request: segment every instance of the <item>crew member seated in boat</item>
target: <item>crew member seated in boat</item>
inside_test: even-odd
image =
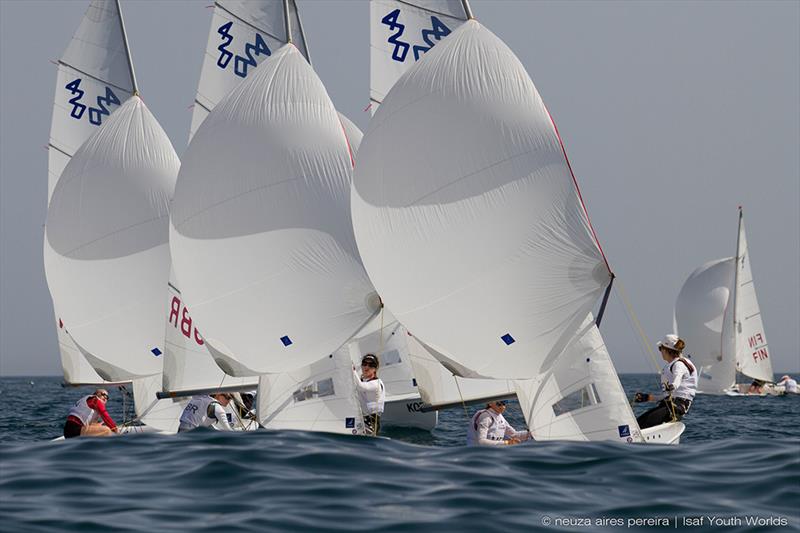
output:
[[[667,363],[662,370],[661,377],[662,387],[665,392],[656,406],[636,418],[640,428],[644,429],[668,422],[680,420],[687,414],[695,395],[697,386],[697,373],[693,364],[681,356],[686,343],[676,335],[668,333],[658,345],[662,358]],[[637,392],[634,401],[639,402],[655,401],[660,398],[650,394]]]
[[[93,394],[79,399],[70,410],[63,430],[65,439],[81,436],[109,436],[118,431],[116,425],[106,409],[106,403],[109,397],[107,390],[98,388]],[[105,425],[100,423],[101,418]]]
[[[516,431],[506,420],[503,415],[507,407],[506,399],[487,403],[486,408],[478,411],[472,417],[467,435],[467,446],[486,446],[509,445],[517,444],[532,437],[529,431]]]
[[[373,354],[367,354],[362,357],[361,364],[361,375],[356,374],[356,381],[361,404],[361,409],[367,433],[376,436],[380,433],[380,419],[384,410],[385,396],[385,388],[382,380],[378,378],[377,373],[379,366],[379,359]]]
[[[798,387],[797,380],[792,379],[789,375],[785,375],[781,377],[781,380],[775,386],[784,386],[786,393],[791,393],[798,394]]]
[[[200,395],[192,397],[185,407],[180,419],[179,432],[189,431],[201,427],[214,427],[220,430],[229,431],[233,430],[228,420],[225,410],[232,398],[230,394],[222,393],[210,395]]]
[[[760,380],[756,379],[751,383],[748,389],[748,394],[759,395],[763,394],[763,390],[764,382]]]

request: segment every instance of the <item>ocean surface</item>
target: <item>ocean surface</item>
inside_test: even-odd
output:
[[[0,378],[0,530],[12,532],[113,531],[193,532],[198,531],[647,531],[665,530],[718,531],[800,531],[800,396],[770,397],[699,396],[685,420],[687,429],[679,446],[629,445],[614,443],[533,442],[497,449],[464,447],[468,419],[462,407],[441,412],[439,426],[432,432],[387,429],[381,439],[291,431],[260,431],[234,434],[203,430],[172,436],[140,434],[116,438],[50,442],[61,434],[68,406],[91,389],[61,388],[59,377]],[[655,390],[656,380],[653,375],[622,375],[626,391]],[[119,421],[124,407],[119,392],[111,388],[110,412]],[[518,406],[512,402],[505,417],[519,429],[525,427]]]

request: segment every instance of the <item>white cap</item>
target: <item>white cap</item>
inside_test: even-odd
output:
[[[677,335],[673,334],[667,334],[657,345],[659,348],[663,347],[677,352],[682,352],[685,344]]]

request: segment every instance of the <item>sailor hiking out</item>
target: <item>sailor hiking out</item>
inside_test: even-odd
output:
[[[109,436],[118,431],[115,423],[106,410],[106,403],[109,397],[107,390],[103,389],[97,389],[94,394],[80,398],[70,410],[64,426],[64,438],[71,438],[81,436]],[[101,418],[105,425],[100,422]]]
[[[229,431],[233,430],[228,420],[225,410],[232,398],[230,394],[219,393],[212,395],[200,395],[192,397],[184,409],[180,419],[179,432],[189,431],[201,427],[213,427],[218,430]]]
[[[362,357],[361,366],[361,376],[354,370],[361,407],[362,414],[368,435],[378,436],[380,429],[380,419],[384,410],[385,396],[385,387],[381,379],[376,375],[379,367],[379,359],[373,354],[367,354]]]
[[[467,446],[486,446],[509,445],[517,444],[532,437],[529,431],[516,431],[506,420],[503,415],[507,407],[507,400],[488,402],[485,409],[477,411],[473,416],[468,429],[467,440]]]

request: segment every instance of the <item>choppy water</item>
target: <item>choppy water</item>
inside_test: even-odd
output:
[[[407,430],[386,431],[391,440],[286,431],[264,431],[240,434],[200,431],[173,436],[141,434],[111,439],[76,439],[52,444],[49,439],[60,435],[67,408],[87,390],[63,389],[58,378],[0,379],[0,529],[4,531],[458,531],[648,531],[672,529],[699,531],[799,531],[800,523],[800,396],[753,398],[699,396],[688,417],[682,444],[676,447],[593,443],[541,442],[500,449],[466,448],[463,444],[467,419],[462,408],[441,412],[439,427],[432,433]],[[653,376],[621,376],[627,390],[653,389]],[[112,390],[111,415],[121,420],[123,407],[118,394]],[[521,427],[519,409],[512,404],[506,417]],[[649,518],[661,526],[638,522]]]

